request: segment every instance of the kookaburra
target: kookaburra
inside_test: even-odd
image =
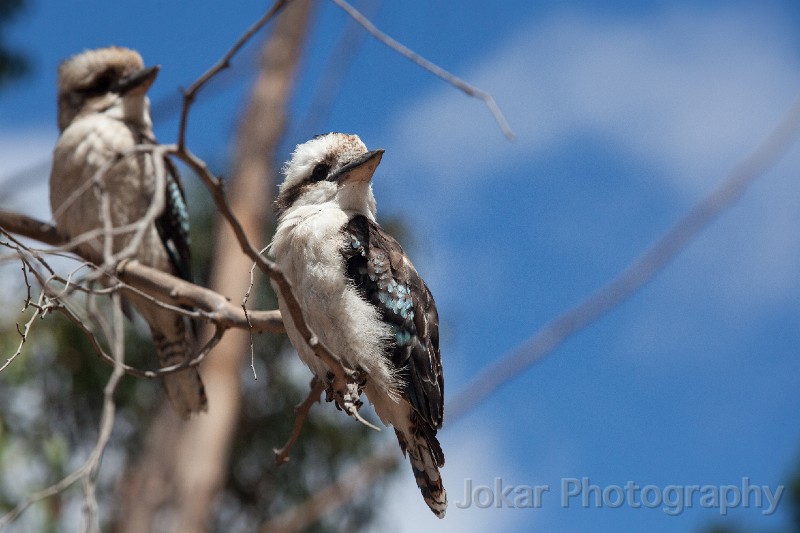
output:
[[[285,178],[277,199],[278,225],[270,250],[281,270],[291,283],[308,326],[328,348],[342,359],[345,366],[362,376],[361,387],[382,421],[394,427],[402,451],[409,457],[416,481],[428,506],[440,519],[445,513],[447,501],[439,469],[444,463],[444,456],[436,436],[443,419],[443,378],[440,354],[437,310],[430,291],[396,240],[386,233],[376,221],[376,204],[370,181],[383,155],[383,150],[369,151],[358,136],[339,133],[320,135],[297,147],[284,169]],[[280,307],[288,335],[303,361],[324,384],[331,388],[330,369],[318,358],[295,327],[285,302],[276,287]]]
[[[138,52],[126,48],[111,47],[83,52],[63,62],[58,69],[58,123],[60,135],[54,151],[50,183],[50,201],[58,231],[71,240],[93,230],[100,230],[94,238],[79,245],[78,252],[89,258],[102,258],[104,239],[112,238],[112,254],[123,250],[138,230],[134,225],[144,217],[154,198],[156,182],[153,156],[150,152],[122,157],[137,145],[155,143],[146,93],[156,77],[160,67],[146,68]],[[148,266],[191,280],[188,216],[182,187],[172,166],[165,159],[165,209],[144,230],[140,244],[131,257]],[[190,338],[183,316],[159,306],[138,294],[126,290],[123,297],[135,306],[150,327],[160,365],[164,367],[184,362],[191,356]],[[181,416],[207,409],[203,384],[195,367],[166,375],[164,379],[169,400]],[[133,224],[127,231],[106,232],[101,207],[101,194],[106,194],[110,205],[110,224],[115,228]],[[108,170],[98,177],[98,170],[109,164]],[[91,183],[99,177],[100,184]]]

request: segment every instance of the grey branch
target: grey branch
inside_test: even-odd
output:
[[[324,385],[315,375],[310,382],[310,389],[308,395],[305,400],[295,406],[295,420],[292,431],[289,438],[286,443],[282,448],[273,450],[276,456],[276,464],[281,465],[289,461],[289,452],[299,437],[303,426],[313,405],[320,401],[320,396],[324,390]]]
[[[514,140],[515,136],[502,112],[491,94],[472,85],[418,54],[380,30],[358,10],[344,0],[333,0],[331,1],[343,10],[375,38],[393,50],[402,55],[421,67],[470,96],[482,100],[488,108],[504,135],[510,140]]]
[[[247,317],[240,308],[218,293],[158,270],[146,266],[136,261],[124,261],[118,266],[116,274],[120,281],[146,294],[157,295],[160,302],[174,306],[188,306],[200,311],[199,318],[204,318],[223,328],[251,329],[256,333],[280,333],[284,331],[279,311],[275,310],[263,311],[248,311]],[[0,227],[10,232],[54,246],[66,244],[66,239],[60,235],[54,227],[46,223],[21,214],[0,210]]]
[[[260,19],[250,26],[222,58],[197,79],[188,89],[183,92],[183,103],[178,138],[178,145],[182,148],[186,148],[185,141],[189,112],[199,90],[224,69],[229,67],[231,60],[245,44],[281,10],[291,0],[276,0],[272,6]]]

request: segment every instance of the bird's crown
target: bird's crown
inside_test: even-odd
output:
[[[297,185],[310,178],[316,173],[320,175],[324,171],[326,175],[335,171],[367,152],[367,148],[358,135],[333,132],[316,136],[307,142],[297,145],[290,160],[282,167],[285,178],[281,190]]]
[[[85,51],[70,58],[61,63],[58,72],[58,83],[59,93],[91,90],[95,88],[102,89],[105,85],[106,91],[114,81],[123,78],[143,69],[144,63],[139,53],[131,49],[115,46]]]
[[[104,113],[112,109],[119,119],[138,124],[146,128],[150,127],[149,111],[145,94],[157,75],[159,67],[145,68],[139,52],[118,46],[85,51],[68,59],[61,64],[58,71],[58,122],[60,130],[64,131],[76,118],[94,113]],[[124,98],[130,104],[127,108],[121,104]]]

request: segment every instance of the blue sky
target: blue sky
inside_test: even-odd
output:
[[[800,90],[800,6],[795,2],[504,2],[502,10],[487,2],[382,2],[373,18],[380,28],[440,65],[493,94],[519,137],[512,144],[503,138],[485,108],[367,37],[347,71],[336,105],[307,132],[293,123],[282,157],[311,134],[333,130],[359,133],[368,146],[387,149],[374,184],[381,215],[407,220],[411,255],[438,300],[448,397],[483,367],[512,350],[548,321],[611,279],[719,182],[730,169],[768,134]],[[400,531],[526,531],[533,525],[544,531],[692,531],[715,521],[733,520],[749,529],[782,527],[789,522],[785,501],[771,517],[752,507],[733,509],[725,516],[698,504],[673,517],[659,508],[561,508],[561,479],[587,477],[598,486],[741,485],[742,478],[774,488],[787,479],[800,456],[800,387],[800,278],[800,218],[799,147],[795,147],[643,290],[512,381],[465,418],[446,425],[441,435],[448,462],[443,472],[452,503],[463,500],[465,479],[493,487],[497,476],[508,486],[549,485],[539,509],[451,509],[441,523],[422,505],[411,476],[398,476],[389,494],[385,528]],[[264,2],[242,2],[234,11],[217,2],[64,3],[39,0],[9,28],[8,42],[31,54],[33,75],[0,96],[0,150],[5,166],[0,178],[47,157],[55,140],[55,69],[60,59],[86,48],[116,44],[139,48],[147,63],[163,65],[151,94],[154,102],[170,97],[209,67],[266,7]],[[195,152],[222,167],[231,153],[230,139],[248,90],[254,45],[194,108],[188,139]],[[305,116],[323,66],[347,19],[335,7],[322,1],[294,106],[297,118]],[[46,172],[2,200],[9,205],[46,218]],[[156,116],[158,137],[167,143],[175,140],[176,119]]]

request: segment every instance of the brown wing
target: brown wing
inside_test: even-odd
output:
[[[440,428],[443,420],[443,378],[439,345],[438,316],[434,300],[427,286],[406,256],[398,242],[382,230],[379,225],[360,215],[353,218],[344,226],[345,244],[342,252],[346,265],[347,274],[363,297],[380,311],[383,321],[392,328],[394,339],[386,354],[404,381],[406,395],[417,413],[433,428]]]

